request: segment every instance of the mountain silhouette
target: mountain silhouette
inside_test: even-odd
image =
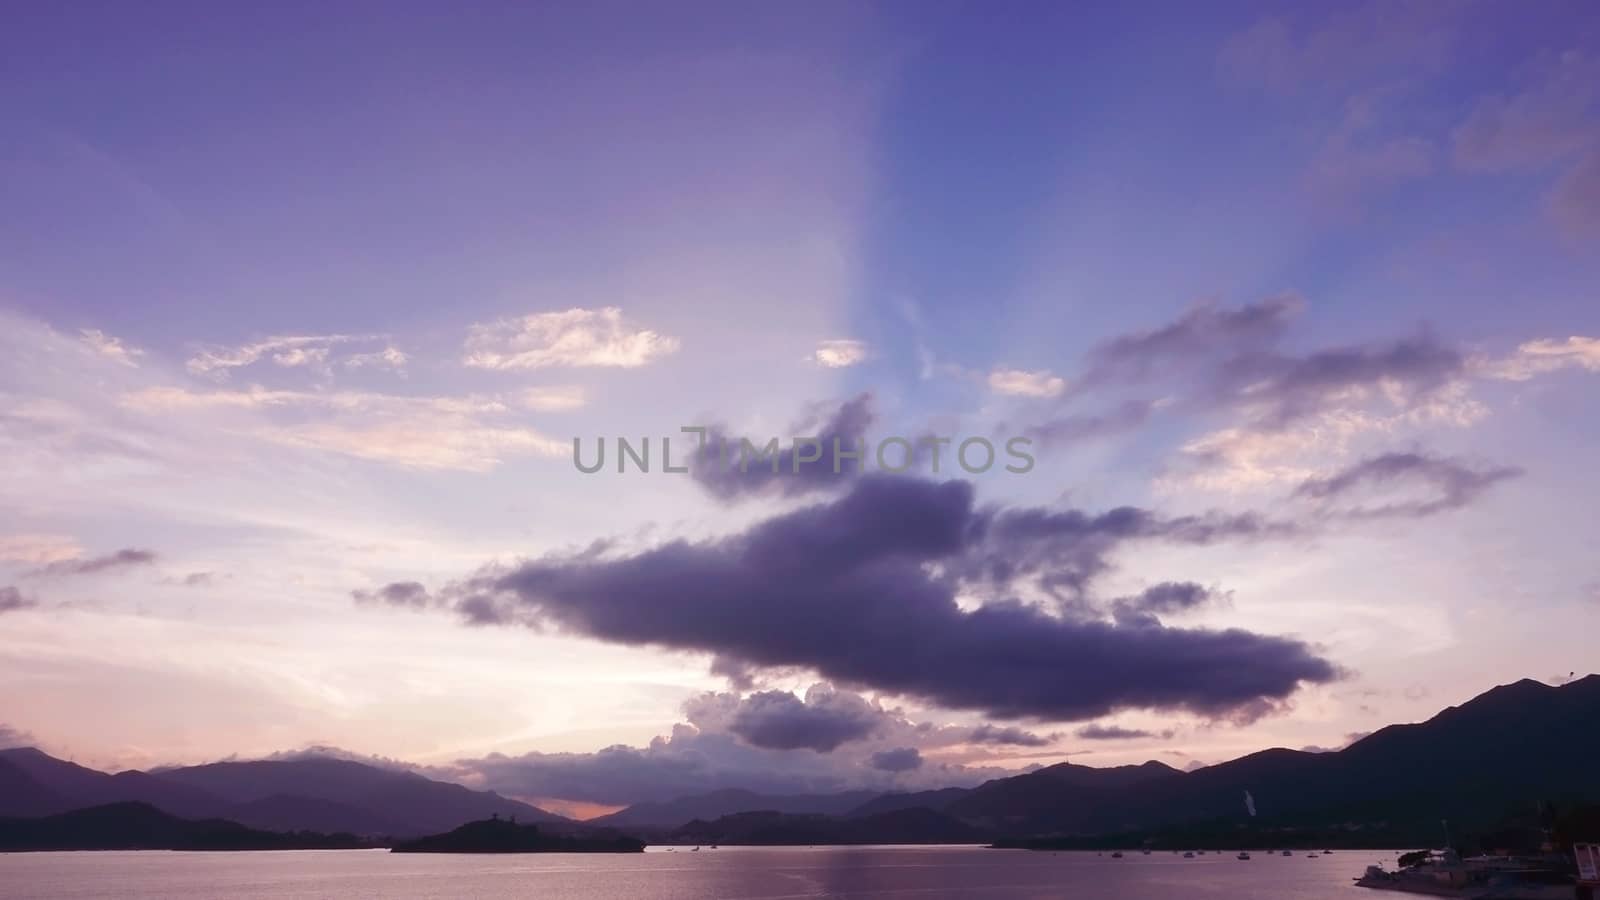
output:
[[[496,815],[543,823],[560,831],[577,827],[575,823],[520,801],[403,771],[327,757],[219,763],[146,772],[105,773],[52,757],[34,748],[0,750],[0,816],[27,817],[126,802],[144,803],[167,814],[190,819],[219,818],[270,831],[316,831],[412,837],[444,831],[464,823]]]
[[[286,834],[255,830],[234,822],[216,819],[194,821],[172,816],[146,803],[128,802],[93,807],[40,818],[22,819],[10,818],[0,819],[0,851],[39,850],[129,850],[146,849],[189,850],[335,849],[363,846],[353,835],[327,835],[305,832]]]

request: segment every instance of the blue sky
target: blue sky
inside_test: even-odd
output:
[[[202,4],[11,5],[0,41],[0,393],[7,472],[0,474],[0,638],[0,725],[91,763],[141,765],[323,745],[452,767],[461,778],[544,800],[611,806],[635,797],[561,782],[608,744],[641,749],[677,726],[707,785],[760,784],[776,769],[810,773],[802,786],[959,783],[1042,761],[1216,760],[1274,744],[1336,746],[1351,734],[1425,714],[1501,681],[1577,668],[1596,614],[1594,377],[1600,372],[1600,20],[1585,3],[1139,4],[1113,9],[947,3],[770,5],[305,4],[221,11]],[[874,415],[863,435],[1041,435],[1035,472],[972,478],[979,507],[1102,510],[1131,505],[1164,516],[1250,513],[1295,525],[1290,539],[1103,547],[1108,567],[1065,609],[1038,583],[955,587],[962,611],[1018,601],[1072,624],[1163,582],[1203,585],[1209,601],[1158,613],[1169,632],[1227,631],[1298,641],[1340,673],[1261,688],[1273,715],[1221,712],[1217,698],[1110,690],[1102,720],[1148,733],[1137,740],[1081,740],[1059,703],[1020,717],[885,675],[848,682],[803,650],[774,665],[700,634],[622,639],[550,596],[495,595],[546,619],[543,630],[461,625],[464,584],[611,538],[612,563],[643,566],[675,539],[717,547],[809,505],[847,501],[861,485],[720,499],[691,477],[583,477],[570,463],[572,437],[676,434],[679,425],[718,424],[735,434],[788,435],[865,393]],[[841,747],[762,747],[737,726],[776,691],[830,714],[884,719]],[[1001,746],[957,738],[984,720],[1025,727],[1050,740]],[[927,762],[910,772],[873,771],[871,755],[911,745]],[[351,593],[416,582],[427,600],[357,603]],[[742,652],[755,680],[732,683],[707,662]],[[1227,325],[1254,310],[1262,331]]]

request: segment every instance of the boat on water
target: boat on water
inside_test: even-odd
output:
[[[1196,854],[1193,852],[1186,852],[1182,854],[1184,858],[1194,858]]]
[[[1120,851],[1116,851],[1111,854],[1111,858],[1123,858],[1124,854]]]
[[[1281,851],[1281,856],[1288,857],[1293,856],[1292,851],[1288,850]]]
[[[1250,854],[1246,851],[1241,851],[1237,854],[1236,858],[1240,860],[1247,860],[1251,859]]]
[[[1147,848],[1141,851],[1143,855],[1151,855],[1152,851]]]

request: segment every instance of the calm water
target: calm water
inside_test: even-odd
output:
[[[962,847],[863,847],[859,848],[726,848],[696,853],[653,848],[645,854],[476,856],[390,854],[383,851],[319,851],[231,853],[119,852],[0,854],[0,896],[35,898],[272,898],[400,898],[525,897],[546,900],[710,900],[804,898],[1085,898],[1089,900],[1359,900],[1372,894],[1350,883],[1371,862],[1393,863],[1392,851],[1341,851],[1330,857],[1256,855],[1249,862],[1214,853],[1192,859],[1160,853],[1115,859],[1088,853],[1043,853]]]

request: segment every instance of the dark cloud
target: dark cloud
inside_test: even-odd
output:
[[[353,599],[360,604],[384,604],[397,607],[416,608],[425,608],[433,602],[428,591],[422,584],[415,582],[394,582],[386,585],[375,591],[357,590],[352,592]]]
[[[1351,518],[1416,518],[1465,507],[1496,483],[1522,475],[1522,470],[1514,467],[1475,468],[1460,461],[1413,452],[1384,454],[1363,460],[1327,478],[1307,480],[1296,491],[1295,496],[1319,501],[1334,514]],[[1371,494],[1422,487],[1428,493],[1420,497],[1397,497],[1392,493],[1374,499]]]
[[[945,708],[983,711],[996,718],[1088,719],[1127,707],[1179,709],[1217,717],[1288,696],[1303,682],[1329,682],[1339,671],[1300,641],[1239,630],[1182,629],[1058,616],[1012,598],[1028,583],[1077,592],[1110,566],[1110,553],[1136,541],[1199,544],[1291,534],[1294,528],[1253,515],[1212,514],[1168,517],[1130,506],[1095,515],[1072,510],[976,509],[971,484],[873,475],[861,478],[840,498],[771,518],[731,537],[697,543],[679,540],[633,555],[610,558],[553,556],[484,572],[443,592],[468,622],[549,626],[607,641],[703,652],[758,668],[797,666],[835,681],[922,699]],[[966,610],[955,602],[958,591],[986,596],[986,604]]]
[[[215,579],[214,573],[209,572],[195,572],[187,575],[182,581],[183,585],[191,587],[211,585]]]
[[[923,764],[923,759],[919,751],[913,747],[891,749],[874,753],[870,758],[870,765],[876,769],[888,772],[903,772],[919,769]]]
[[[1199,305],[1171,323],[1156,329],[1123,335],[1100,344],[1090,354],[1088,371],[1080,383],[1086,387],[1112,381],[1142,380],[1169,370],[1177,364],[1220,354],[1232,354],[1248,348],[1266,346],[1276,342],[1306,305],[1297,295],[1286,294],[1229,309],[1214,302]]]
[[[1173,415],[1235,414],[1247,428],[1273,431],[1330,410],[1381,401],[1398,406],[1416,405],[1437,396],[1467,375],[1467,361],[1461,352],[1426,334],[1395,340],[1328,348],[1301,355],[1282,352],[1277,345],[1304,303],[1297,297],[1287,295],[1237,307],[1203,304],[1161,328],[1124,335],[1101,344],[1089,353],[1086,369],[1045,419],[1011,428],[1050,446],[1133,431],[1145,425],[1158,410],[1170,408]],[[1109,397],[1113,404],[1091,412],[1077,408],[1090,395]]]
[[[969,743],[1034,747],[1047,746],[1053,742],[1053,737],[1038,734],[1015,726],[997,726],[990,724],[984,724],[972,730],[966,738]]]
[[[822,753],[831,752],[843,743],[864,739],[872,734],[878,725],[881,712],[857,695],[818,686],[809,691],[804,700],[787,691],[758,692],[744,699],[729,720],[728,730],[753,746],[782,750],[807,749]]]
[[[1270,353],[1250,353],[1233,357],[1220,367],[1215,383],[1216,400],[1245,409],[1260,426],[1280,427],[1382,388],[1386,396],[1412,402],[1433,394],[1464,374],[1466,362],[1461,353],[1426,335],[1388,342],[1328,349],[1297,357]]]
[[[861,450],[866,432],[874,420],[872,395],[864,393],[842,404],[823,421],[803,421],[792,426],[785,435],[767,435],[755,438],[730,435],[720,428],[707,429],[704,442],[691,461],[691,477],[717,498],[728,502],[748,495],[771,494],[794,496],[836,488],[862,473],[859,463],[845,458],[835,462],[834,449],[836,441],[841,453]],[[765,453],[774,437],[778,440],[771,453]]]
[[[37,606],[37,600],[24,596],[18,589],[12,586],[6,587],[0,587],[0,613],[21,610]]]
[[[1115,725],[1107,725],[1095,723],[1077,729],[1074,733],[1076,737],[1089,740],[1118,740],[1142,738],[1169,738],[1172,734],[1171,730],[1158,733],[1139,729],[1133,729]]]
[[[1116,599],[1111,606],[1114,620],[1126,624],[1151,624],[1157,622],[1157,616],[1176,614],[1194,610],[1223,600],[1228,596],[1193,582],[1164,582],[1145,589],[1140,594]]]
[[[151,551],[131,548],[119,550],[112,554],[84,559],[61,560],[27,573],[27,577],[56,577],[98,574],[128,568],[152,564],[156,561],[158,555]]]

